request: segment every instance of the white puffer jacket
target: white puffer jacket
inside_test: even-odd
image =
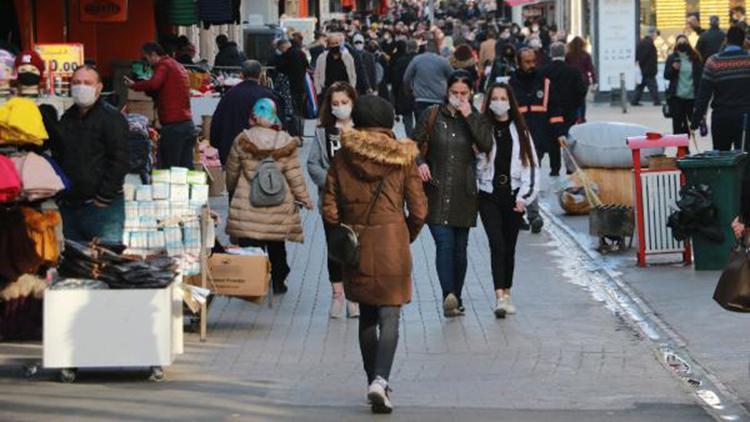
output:
[[[536,199],[539,191],[539,161],[531,139],[532,145],[531,149],[534,161],[534,165],[524,166],[520,154],[521,149],[519,137],[517,129],[514,123],[511,123],[509,128],[513,142],[511,168],[511,189],[518,190],[517,199],[528,205]],[[482,153],[477,154],[477,184],[479,190],[489,193],[493,193],[493,180],[495,172],[494,164],[497,151],[497,139],[495,139],[492,150],[489,155]]]

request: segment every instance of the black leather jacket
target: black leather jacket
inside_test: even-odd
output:
[[[447,225],[467,228],[476,226],[477,209],[476,155],[474,149],[488,154],[491,150],[493,142],[492,125],[485,117],[475,110],[465,119],[460,113],[452,114],[445,105],[433,107],[424,112],[421,121],[413,135],[423,155],[417,158],[418,163],[428,163],[433,179],[423,185],[428,199],[428,224]],[[429,118],[434,107],[440,107],[435,123],[430,127]]]

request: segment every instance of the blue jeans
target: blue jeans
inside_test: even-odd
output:
[[[436,245],[436,266],[439,279],[443,293],[443,299],[452,292],[460,300],[465,279],[467,267],[467,252],[469,228],[464,228],[445,225],[436,225],[430,224],[429,228]]]
[[[63,221],[63,231],[65,239],[82,242],[88,242],[96,238],[107,244],[123,244],[123,230],[125,218],[124,203],[124,198],[121,196],[116,199],[107,208],[99,208],[90,203],[77,207],[73,207],[65,205],[60,205],[60,211]]]

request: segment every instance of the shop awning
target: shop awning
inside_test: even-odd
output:
[[[505,3],[509,6],[517,6],[528,5],[542,2],[544,0],[505,0]]]

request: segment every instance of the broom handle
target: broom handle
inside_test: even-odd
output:
[[[576,169],[576,173],[578,173],[585,190],[588,198],[591,203],[595,206],[599,206],[603,205],[601,200],[591,187],[591,182],[587,175],[579,165],[573,155],[569,150],[568,145],[563,145],[563,150],[571,161]]]

